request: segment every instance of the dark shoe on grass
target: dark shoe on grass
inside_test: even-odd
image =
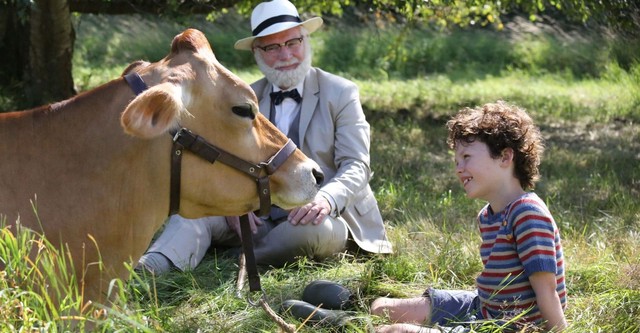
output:
[[[324,309],[304,301],[296,300],[285,300],[281,306],[281,313],[291,316],[302,322],[305,322],[313,324],[319,324],[327,326],[340,327],[345,325],[350,319],[349,315],[346,311],[336,310]]]
[[[324,280],[316,280],[308,284],[303,291],[302,300],[316,306],[320,306],[325,309],[340,310],[347,310],[353,307],[353,295],[349,289],[335,282]]]

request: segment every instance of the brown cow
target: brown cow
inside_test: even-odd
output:
[[[44,233],[53,244],[67,244],[73,257],[76,274],[84,277],[85,300],[103,301],[108,282],[113,278],[126,278],[128,273],[123,262],[137,262],[169,213],[170,159],[173,140],[169,132],[183,126],[216,146],[246,161],[256,164],[269,159],[287,142],[287,138],[258,112],[256,98],[251,88],[217,61],[204,34],[190,28],[175,37],[169,55],[155,63],[136,63],[128,70],[137,72],[149,88],[136,96],[125,80],[119,78],[68,100],[26,111],[0,114],[0,213],[4,214],[9,224],[19,221],[23,225]],[[182,158],[180,214],[190,219],[210,215],[236,215],[259,209],[256,180],[221,163],[211,163],[185,150]],[[321,172],[318,165],[297,149],[270,178],[271,200],[284,208],[292,208],[310,201],[317,192]],[[101,272],[96,268],[99,254],[104,267]],[[30,205],[35,201],[39,223]],[[95,238],[99,250],[98,254],[90,237]]]

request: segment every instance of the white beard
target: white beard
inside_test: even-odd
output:
[[[296,69],[283,71],[275,69],[274,67],[288,66],[296,63],[298,60],[294,58],[286,62],[279,62],[274,63],[273,67],[269,67],[264,61],[260,52],[255,52],[254,57],[259,68],[263,74],[264,74],[268,81],[284,90],[287,90],[297,85],[304,80],[305,77],[311,67],[311,47],[308,40],[304,42],[305,52],[305,57]]]

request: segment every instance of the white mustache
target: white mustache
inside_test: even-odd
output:
[[[305,58],[301,61],[295,57],[286,61],[278,61],[272,66],[268,66],[265,62],[260,52],[254,53],[256,62],[262,73],[264,74],[268,81],[285,90],[295,86],[304,80],[305,77],[311,67],[311,48],[310,43],[304,43],[305,51]],[[289,70],[283,71],[275,68],[289,66],[296,64],[299,66],[293,70]]]
[[[299,63],[300,62],[296,59],[294,58],[288,61],[279,61],[274,64],[272,68],[284,67],[294,65]]]

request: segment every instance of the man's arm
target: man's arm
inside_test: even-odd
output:
[[[358,87],[352,82],[342,79],[330,87],[328,92],[324,92],[331,98],[328,104],[334,127],[334,134],[333,159],[332,163],[335,167],[335,174],[330,179],[326,179],[321,189],[322,194],[335,204],[338,213],[346,207],[353,204],[353,200],[367,185],[371,177],[370,162],[370,126],[366,119],[360,102]]]
[[[542,317],[545,321],[545,328],[552,332],[562,332],[567,326],[567,324],[561,304],[560,300],[556,291],[556,275],[550,272],[536,272],[529,277],[529,280],[536,295],[536,300],[542,315]]]

